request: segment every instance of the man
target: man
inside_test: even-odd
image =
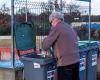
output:
[[[49,20],[51,24],[52,25],[51,30],[48,36],[43,40],[43,44],[42,45],[44,50],[46,50],[51,47],[54,49],[54,55],[57,61],[57,66],[58,76],[58,80],[79,80],[79,56],[77,42],[77,36],[73,29],[72,30],[71,26],[64,22],[64,17],[62,13],[58,12],[54,12],[49,16]]]

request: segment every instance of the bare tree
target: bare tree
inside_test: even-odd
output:
[[[67,10],[70,15],[72,14],[70,13],[77,12],[75,13],[80,12],[79,10],[80,6],[75,4],[76,3],[71,3],[67,5]]]
[[[0,11],[2,14],[9,14],[10,13],[10,9],[7,7],[5,3],[1,6]]]
[[[5,5],[7,4],[3,4],[0,9],[0,35],[9,35],[10,33],[11,20],[10,9]]]
[[[69,4],[66,5],[66,3],[64,7],[65,9],[63,10],[66,10],[65,15],[65,21],[69,23],[69,24],[73,22],[74,21],[76,21],[76,18],[78,22],[80,19],[81,14],[80,10],[80,6],[75,4],[76,3],[71,3]],[[63,2],[63,4],[64,4],[64,3]]]
[[[18,10],[17,14],[25,14],[26,12],[26,7],[22,7],[22,8]],[[27,13],[29,13],[29,9],[27,9]]]

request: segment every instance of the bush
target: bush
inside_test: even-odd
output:
[[[0,26],[0,35],[10,35],[11,31],[10,27],[4,27]]]
[[[78,27],[74,28],[76,31],[81,41],[82,40],[88,40],[88,38],[89,34],[88,36],[89,31],[88,28],[82,27]],[[100,29],[97,29],[91,28],[91,40],[100,40]]]

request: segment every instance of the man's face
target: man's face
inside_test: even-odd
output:
[[[51,23],[52,27],[56,26],[55,25],[56,18],[53,18],[50,23]]]
[[[50,22],[53,27],[53,20]]]

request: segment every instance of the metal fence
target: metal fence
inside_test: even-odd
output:
[[[14,9],[15,13],[14,11],[15,17],[15,22],[19,22],[17,23],[22,22],[30,22],[34,25],[33,28],[36,34],[36,48],[41,48],[41,44],[44,37],[45,36],[49,33],[50,28],[49,19],[48,19],[50,14],[54,9],[54,5],[51,3],[37,2],[32,2],[26,1],[28,2],[24,1],[15,1],[14,4]]]
[[[81,9],[86,9],[86,8],[78,6],[79,5],[72,4],[66,5],[66,3],[60,2],[61,3],[55,2],[47,2],[49,3],[45,2],[33,2],[25,0],[15,0],[14,3],[14,10],[15,18],[15,22],[31,22],[34,26],[34,30],[36,34],[36,42],[37,48],[41,48],[41,44],[44,37],[45,36],[49,33],[50,28],[49,19],[48,19],[51,12],[54,11],[60,11],[65,14],[65,21],[69,23],[71,23],[74,19],[75,16],[76,18],[80,16],[77,14],[81,12],[78,11]],[[78,13],[76,14],[76,16],[74,12]]]

